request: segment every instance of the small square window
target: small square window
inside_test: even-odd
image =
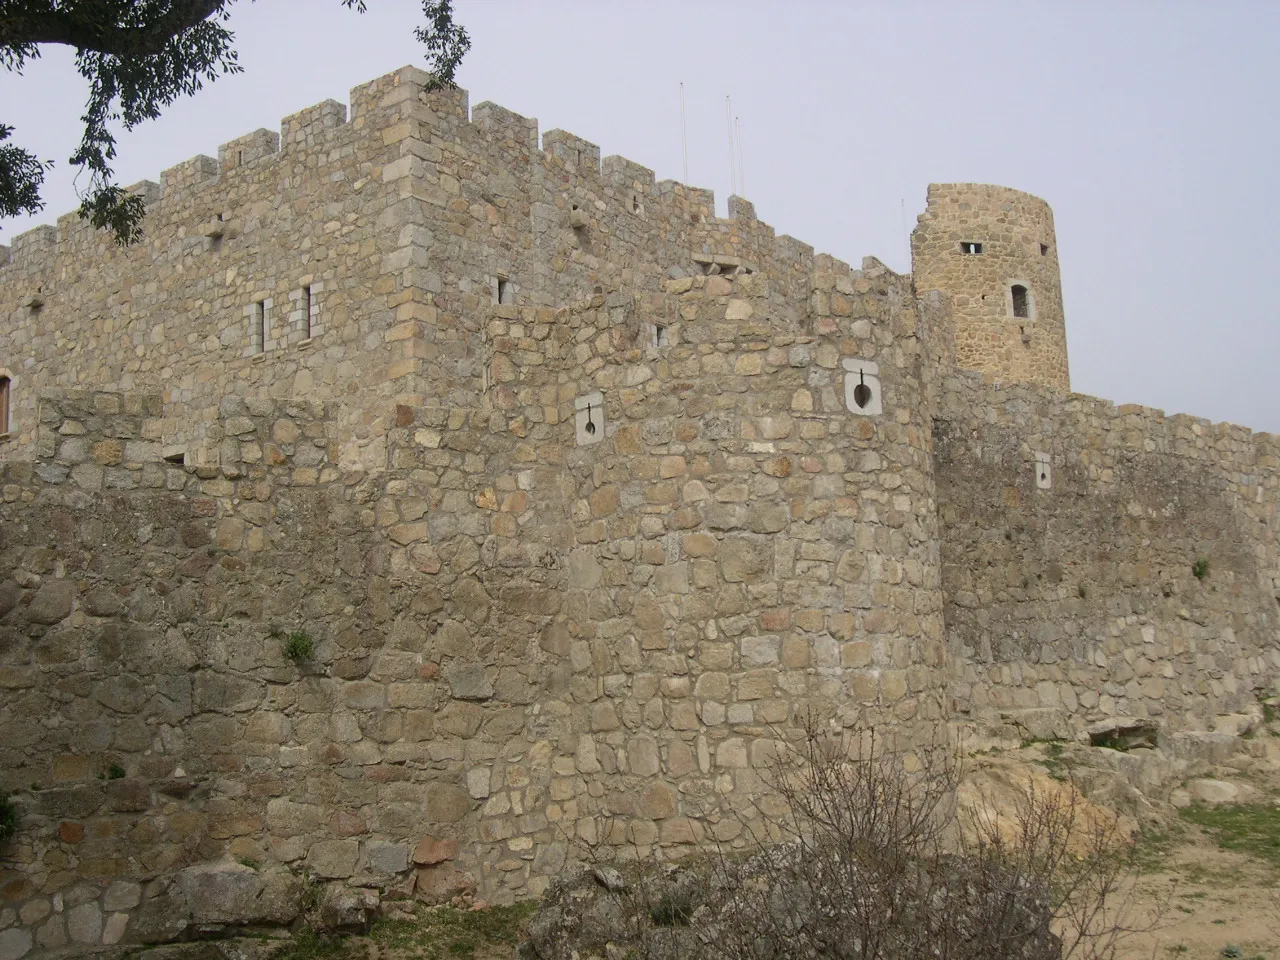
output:
[[[978,255],[983,254],[983,246],[982,242],[965,241],[961,241],[960,246],[961,252],[965,254]]]

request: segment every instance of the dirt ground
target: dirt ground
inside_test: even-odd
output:
[[[1160,908],[1155,930],[1135,935],[1121,945],[1117,960],[1141,960],[1147,958],[1194,960],[1229,957],[1272,960],[1280,959],[1280,879],[1273,867],[1249,854],[1221,849],[1209,832],[1193,825],[1168,850],[1159,868],[1136,877],[1132,890],[1137,911],[1151,918]]]

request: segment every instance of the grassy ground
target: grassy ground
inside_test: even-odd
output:
[[[497,960],[513,957],[528,921],[537,908],[535,903],[520,903],[512,906],[470,910],[447,907],[423,909],[414,920],[380,920],[364,935],[321,937],[308,930],[299,934],[276,954],[274,960],[413,960]]]

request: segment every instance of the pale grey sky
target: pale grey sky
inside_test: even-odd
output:
[[[1149,0],[997,3],[980,0],[875,3],[651,2],[459,0],[458,13],[475,43],[458,76],[474,104],[488,99],[539,121],[541,131],[561,127],[674,179],[682,177],[678,83],[686,87],[690,183],[715,189],[722,213],[730,179],[724,98],[729,93],[741,122],[747,195],[764,221],[852,264],[872,253],[900,271],[910,268],[906,238],[931,182],[972,181],[1005,184],[1043,196],[1055,210],[1074,389],[1122,402],[1134,402],[1280,432],[1280,309],[1270,293],[1280,241],[1275,181],[1280,153],[1280,3]],[[371,0],[363,18],[332,0],[242,0],[232,14],[244,75],[222,79],[120,141],[119,181],[156,179],[161,170],[258,127],[278,128],[279,118],[327,97],[346,101],[349,88],[423,57],[410,33],[421,12],[415,0]],[[20,77],[0,74],[0,120],[16,127],[15,141],[59,163],[47,180],[46,213],[30,221],[0,221],[0,242],[77,206],[66,160],[74,148],[84,91],[65,52],[54,50]]]

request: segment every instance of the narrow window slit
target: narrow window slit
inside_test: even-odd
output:
[[[312,292],[310,284],[303,287],[303,302],[302,307],[303,311],[302,324],[302,328],[304,335],[304,339],[311,339],[312,335]]]
[[[979,255],[983,253],[983,245],[981,242],[967,241],[961,241],[960,246],[961,252],[965,254],[975,255]]]
[[[1029,304],[1028,291],[1026,287],[1020,284],[1014,284],[1011,288],[1013,313],[1016,318],[1029,318]]]
[[[253,352],[259,354],[264,352],[266,336],[266,313],[264,300],[259,300],[254,303],[251,327],[251,346]]]

